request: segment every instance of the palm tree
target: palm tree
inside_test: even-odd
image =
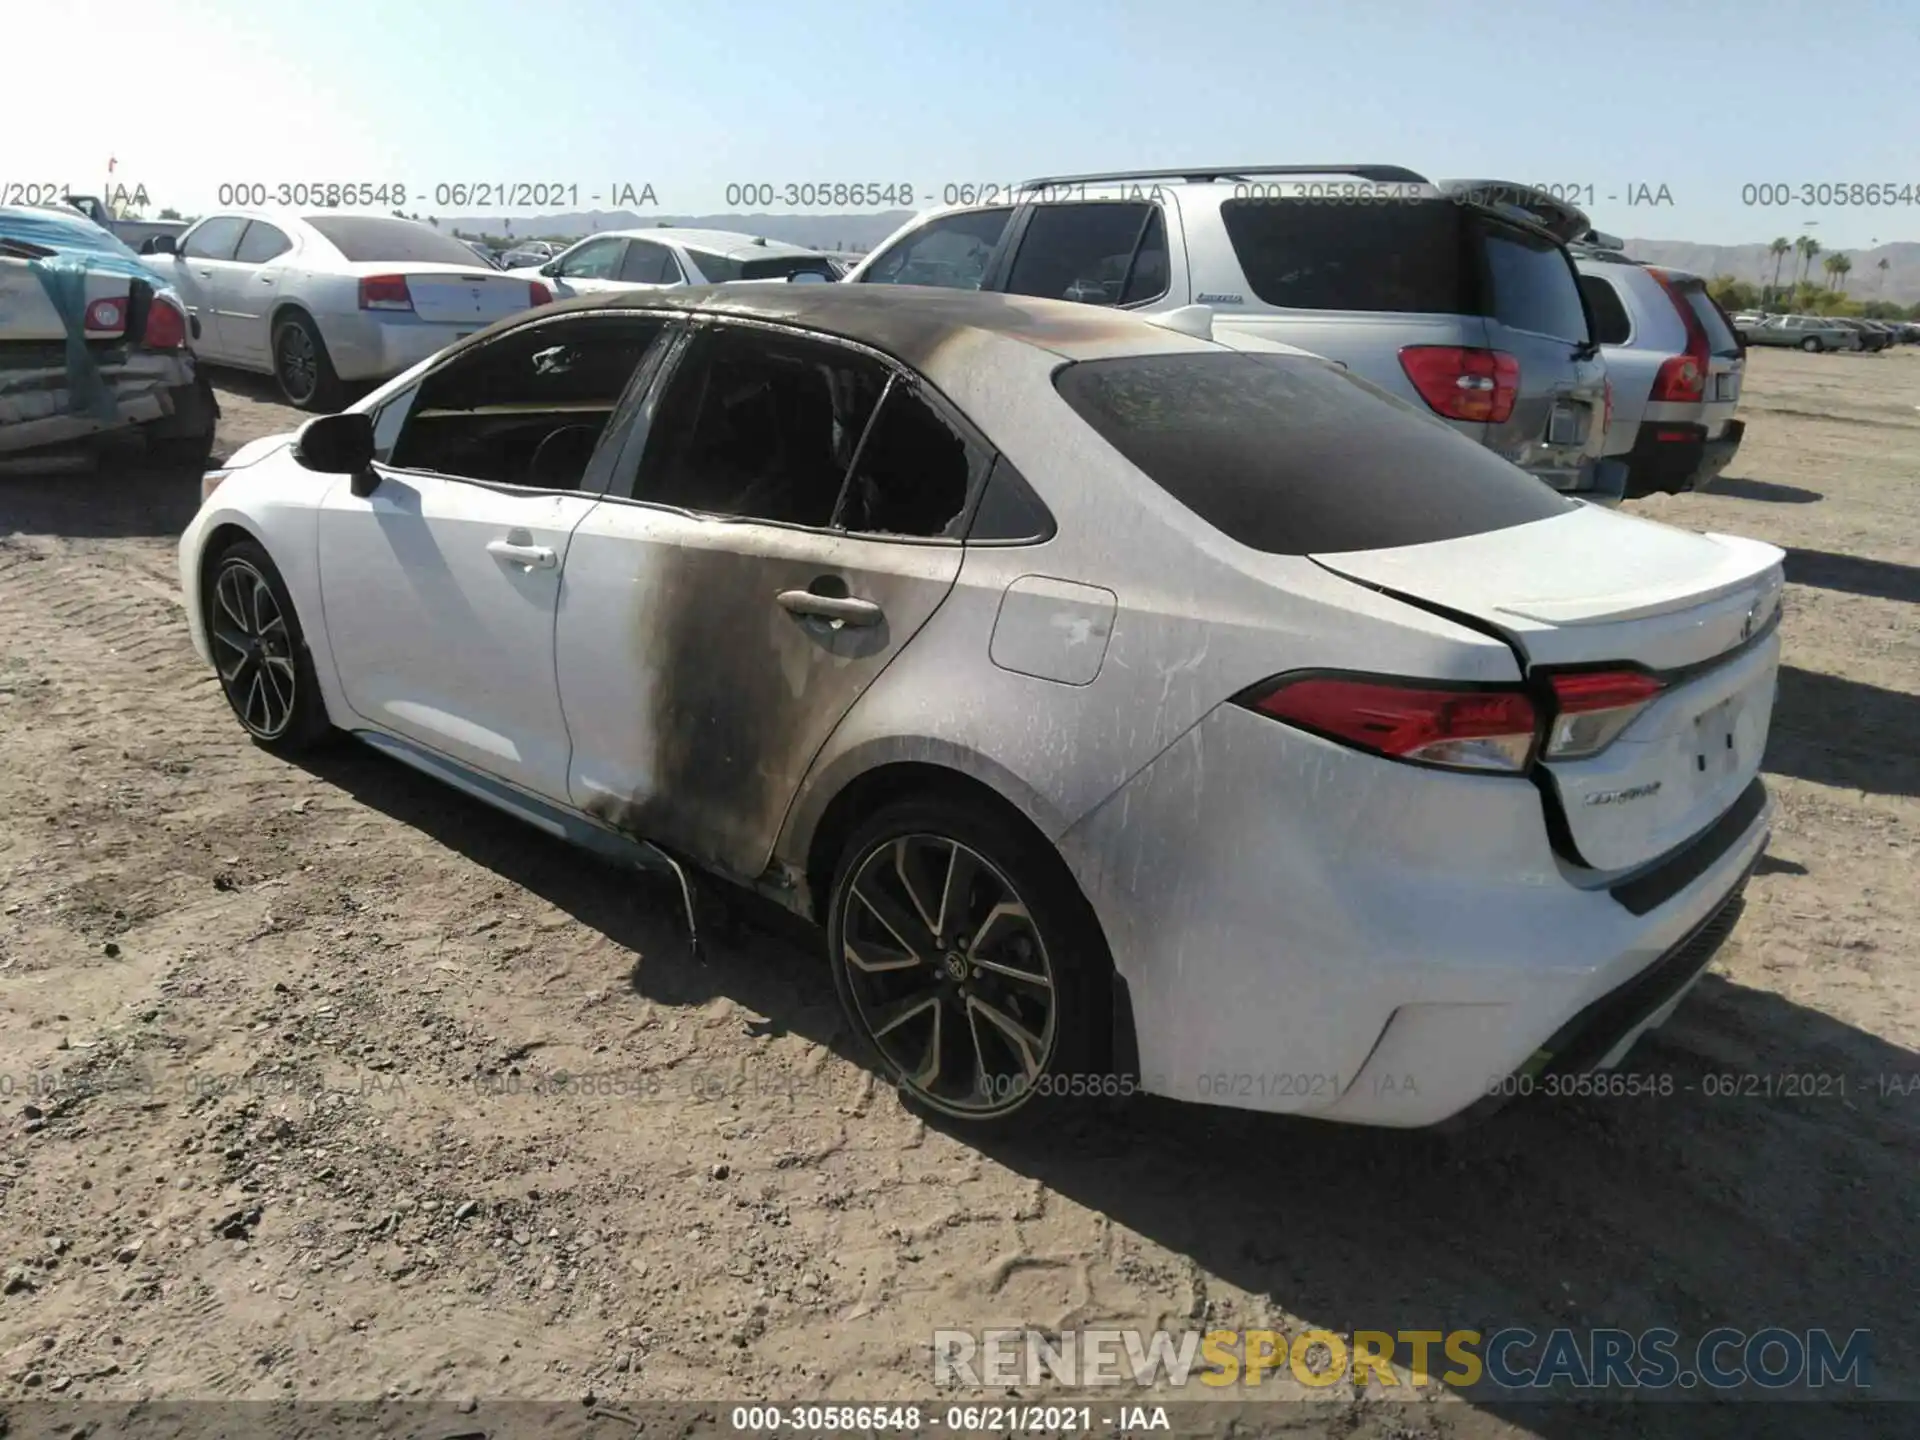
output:
[[[1853,266],[1850,257],[1841,252],[1830,257],[1826,263],[1839,290],[1844,294],[1847,278]]]
[[[1879,284],[1877,293],[1884,297],[1884,289],[1890,264],[1889,258],[1883,256],[1877,263],[1876,267],[1880,274]]]
[[[1821,264],[1826,276],[1826,288],[1830,290],[1835,289],[1842,257],[1836,254],[1828,254]]]
[[[1779,276],[1781,265],[1786,255],[1794,249],[1794,245],[1783,236],[1774,239],[1767,249],[1774,259],[1775,267],[1771,291],[1777,293],[1779,287]]]
[[[1795,247],[1802,257],[1800,283],[1805,284],[1810,277],[1811,265],[1814,259],[1822,251],[1819,242],[1809,235],[1804,234],[1795,241]]]

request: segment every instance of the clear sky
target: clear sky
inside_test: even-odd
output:
[[[433,202],[439,185],[531,182],[578,187],[557,209],[613,208],[614,186],[652,187],[661,214],[726,210],[729,183],[876,182],[928,191],[1053,173],[1178,163],[1399,162],[1434,177],[1489,178],[1570,186],[1602,230],[1646,238],[1736,243],[1810,232],[1830,250],[1920,237],[1920,0],[1590,0],[1468,4],[1390,0],[844,0],[139,0],[14,0],[6,17],[0,186],[52,182],[97,195],[107,180],[145,186],[153,204],[195,213],[215,206],[222,183],[381,182],[409,187],[408,209],[457,219],[461,207]],[[1886,185],[1895,203],[1830,205],[1801,186]],[[494,201],[465,214],[519,213]]]

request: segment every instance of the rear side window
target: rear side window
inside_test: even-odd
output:
[[[984,457],[976,457],[962,437],[908,385],[896,382],[889,388],[863,440],[846,487],[836,522],[851,531],[905,536],[958,538],[958,525],[965,512],[975,470],[984,465]]]
[[[1247,198],[1224,201],[1219,210],[1237,258],[1255,295],[1268,305],[1311,310],[1453,314],[1478,314],[1463,208],[1446,199],[1375,205],[1333,205],[1302,199]]]
[[[415,262],[446,263],[471,268],[477,259],[464,243],[425,224],[397,218],[356,215],[312,215],[304,219],[351,262]]]
[[[1560,246],[1548,236],[1536,235],[1489,220],[1483,220],[1484,248],[1491,293],[1491,316],[1504,326],[1583,344],[1589,339],[1588,324],[1574,270]]]
[[[1739,343],[1724,314],[1701,282],[1692,282],[1679,286],[1681,296],[1705,330],[1712,353],[1721,356],[1738,356]]]
[[[1158,204],[1102,202],[1037,206],[1021,240],[1006,287],[1010,293],[1104,305],[1131,303],[1156,298],[1167,290],[1169,267],[1165,226]]]
[[[1204,353],[1137,357],[1076,363],[1056,372],[1056,389],[1076,413],[1137,468],[1207,523],[1242,545],[1276,554],[1328,553],[1421,544],[1506,528],[1561,514],[1574,504],[1484,447],[1406,406],[1390,403],[1346,372],[1312,357]]]
[[[1596,338],[1602,345],[1619,345],[1628,343],[1631,335],[1631,321],[1618,291],[1611,281],[1600,275],[1581,275],[1579,282],[1592,314]]]
[[[263,263],[291,249],[291,240],[276,227],[261,221],[252,221],[248,226],[234,257],[238,261],[248,263]]]

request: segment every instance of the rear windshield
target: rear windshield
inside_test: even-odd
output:
[[[817,255],[781,256],[741,260],[702,250],[689,250],[702,274],[714,284],[739,280],[772,280],[802,273],[818,274],[830,280],[837,280],[838,274],[826,257]]]
[[[421,223],[389,217],[321,215],[304,218],[351,262],[411,262],[444,263],[473,267],[478,257],[461,241]]]
[[[1071,364],[1055,374],[1056,389],[1077,414],[1137,468],[1210,525],[1241,544],[1270,553],[1295,555],[1386,548],[1440,541],[1515,526],[1562,513],[1573,506],[1550,487],[1434,418],[1321,360],[1309,357],[1203,353],[1133,357]]]
[[[1248,198],[1224,200],[1220,208],[1227,234],[1254,295],[1269,305],[1299,309],[1450,314],[1478,313],[1464,207],[1442,199],[1374,205],[1329,204],[1311,199]]]
[[[1578,344],[1585,344],[1591,336],[1575,269],[1559,244],[1549,237],[1487,219],[1481,225],[1492,303],[1489,312],[1501,325]]]
[[[1681,295],[1705,330],[1712,353],[1721,356],[1737,356],[1740,352],[1738,339],[1728,324],[1722,311],[1701,282],[1680,285]]]

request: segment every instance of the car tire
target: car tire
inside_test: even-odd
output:
[[[288,403],[296,408],[314,412],[329,413],[340,409],[345,400],[344,387],[334,370],[323,340],[314,321],[302,312],[289,313],[275,323],[273,331],[273,371],[275,380]]]
[[[1816,336],[1810,336],[1801,342],[1800,348],[1807,353],[1819,353],[1825,348],[1822,341]]]
[[[236,717],[256,744],[274,753],[291,754],[310,749],[329,735],[331,728],[304,633],[282,577],[263,547],[250,539],[237,541],[220,552],[206,568],[203,602],[208,642],[222,690]]]
[[[835,867],[828,908],[828,942],[834,981],[844,1012],[869,1056],[911,1107],[955,1120],[1025,1129],[1039,1116],[1131,1092],[1131,1079],[1112,1073],[1112,964],[1096,918],[1058,853],[1042,837],[988,804],[930,796],[887,804],[855,830]]]

